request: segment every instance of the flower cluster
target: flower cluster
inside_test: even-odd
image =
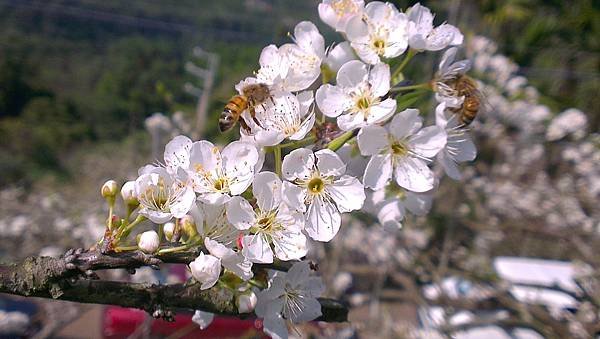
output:
[[[461,178],[457,163],[474,159],[476,151],[467,134],[466,120],[461,116],[475,98],[458,86],[469,67],[468,61],[453,62],[456,48],[446,50],[435,79],[416,85],[403,80],[402,71],[416,54],[426,51],[438,51],[462,43],[463,37],[456,27],[445,23],[434,28],[432,12],[418,3],[403,13],[390,3],[349,0],[324,0],[318,7],[323,21],[339,32],[345,40],[326,50],[324,38],[312,22],[301,22],[295,27],[291,42],[281,46],[269,45],[262,50],[257,72],[236,85],[237,100],[246,102],[237,116],[229,107],[223,113],[227,123],[239,121],[241,138],[221,148],[206,140],[194,141],[184,135],[176,136],[166,145],[163,162],[140,169],[138,179],[123,186],[122,194],[129,208],[126,219],[110,218],[103,245],[116,250],[124,250],[119,245],[143,219],[159,225],[162,232],[149,231],[139,236],[138,247],[149,254],[200,248],[200,254],[189,266],[193,278],[206,290],[219,283],[237,292],[240,312],[254,312],[264,320],[265,331],[274,337],[288,337],[286,324],[310,321],[322,315],[318,298],[324,289],[319,278],[311,278],[308,262],[295,263],[286,275],[280,272],[268,278],[252,265],[302,260],[308,253],[308,241],[330,242],[342,227],[342,214],[362,210],[373,213],[384,226],[399,227],[406,211],[421,215],[427,213],[438,179],[434,166],[436,160],[451,178]],[[439,103],[438,109],[423,111],[409,107],[433,91]],[[195,317],[204,327],[211,316],[199,311]],[[129,216],[136,210],[139,216],[130,223]],[[240,106],[232,100],[228,107]],[[427,126],[426,121],[434,119],[435,123]]]

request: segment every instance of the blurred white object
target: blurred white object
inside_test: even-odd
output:
[[[575,108],[571,108],[561,113],[552,120],[546,131],[546,139],[549,141],[553,141],[558,140],[570,134],[572,134],[578,139],[584,136],[587,123],[587,117],[583,112]]]
[[[0,334],[5,335],[24,335],[26,331],[30,321],[29,317],[24,313],[18,311],[8,312],[0,310]]]

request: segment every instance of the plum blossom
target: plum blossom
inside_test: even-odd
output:
[[[551,141],[558,140],[570,134],[575,134],[576,137],[581,137],[587,125],[587,117],[583,112],[575,108],[571,108],[557,115],[551,122],[546,131],[546,140]]]
[[[331,72],[337,73],[343,64],[349,61],[357,59],[349,42],[343,41],[328,51],[326,56],[324,60],[324,63],[328,68]]]
[[[342,130],[349,130],[359,127],[383,122],[394,114],[396,107],[396,101],[390,98],[382,100],[383,96],[387,94],[390,88],[390,70],[388,64],[380,63],[374,66],[369,70],[368,66],[359,60],[353,60],[344,64],[337,73],[337,85],[324,84],[316,92],[317,105],[326,116],[337,117],[337,123]]]
[[[312,92],[306,91],[296,95],[288,93],[273,98],[272,102],[267,104],[262,108],[257,109],[256,113],[256,117],[260,125],[248,118],[248,124],[251,128],[252,139],[257,145],[264,146],[272,146],[280,143],[287,138],[291,140],[302,140],[312,128],[315,121],[315,115],[311,107],[314,100]]]
[[[322,21],[336,30],[340,32],[344,32],[347,23],[349,19],[358,14],[361,14],[364,8],[364,0],[323,0],[321,4],[319,4],[318,9],[319,15]]]
[[[434,16],[428,8],[417,3],[407,10],[408,21],[408,43],[411,48],[420,51],[426,50],[433,51],[441,50],[451,45],[460,45],[463,41],[463,36],[459,30],[455,27],[446,23],[434,28],[433,23]]]
[[[255,166],[259,159],[258,151],[254,145],[250,143],[239,141],[232,142],[221,151],[211,143],[207,141],[198,141],[193,144],[190,154],[190,158],[189,171],[194,191],[198,193],[198,200],[205,202],[215,204],[223,203],[229,200],[231,196],[242,194],[250,185],[254,174]]]
[[[186,181],[174,177],[163,167],[146,166],[140,170],[140,175],[135,182],[135,194],[139,200],[140,206],[139,213],[149,219],[153,222],[159,224],[165,223],[173,218],[181,218],[189,211],[196,197],[192,188]],[[182,176],[185,178],[185,172]]]
[[[321,63],[325,56],[325,49],[324,38],[319,32],[316,26],[310,21],[304,21],[297,24],[294,30],[294,35],[293,39],[295,43],[291,43],[285,44],[279,48],[279,52],[285,56],[289,64],[288,72],[285,79],[286,89],[289,91],[299,91],[307,88],[319,77],[321,70]]]
[[[220,243],[209,238],[205,238],[203,243],[212,256],[220,259],[221,265],[226,269],[232,272],[244,280],[247,280],[253,277],[253,272],[251,272],[252,264],[245,256],[238,252],[236,252]]]
[[[292,323],[299,323],[313,320],[322,315],[321,310],[321,306],[317,298],[324,292],[324,286],[320,277],[313,277],[309,276],[310,270],[308,262],[300,262],[294,264],[286,274],[280,273],[274,276],[269,288],[257,293],[257,301],[255,312],[257,316],[264,319],[263,324],[265,332],[275,338],[288,338],[288,333],[285,319]]]
[[[200,255],[192,262],[189,265],[193,278],[201,284],[201,289],[203,290],[208,289],[215,285],[220,276],[221,268],[221,260],[213,255],[206,255],[202,252],[200,252]]]
[[[391,185],[386,188],[374,191],[371,197],[372,202],[376,210],[376,214],[380,224],[386,228],[390,229],[402,228],[401,222],[406,214],[406,209],[416,216],[422,216],[427,214],[431,207],[433,196],[433,190],[421,193],[412,192],[398,187],[394,185]]]
[[[457,180],[461,180],[461,174],[457,164],[461,162],[473,161],[477,153],[476,148],[467,131],[459,120],[457,115],[445,109],[447,104],[443,102],[438,105],[436,109],[436,125],[445,130],[447,135],[447,141],[442,151],[438,153],[436,157],[438,162],[442,165],[446,174],[453,179]]]
[[[191,208],[189,213],[193,218],[200,236],[202,238],[209,238],[231,248],[235,245],[239,232],[227,219],[225,205],[219,205],[199,202]]]
[[[457,79],[465,74],[471,68],[471,62],[468,60],[462,60],[454,62],[458,48],[452,47],[447,50],[443,55],[439,65],[438,71],[436,74],[436,80],[433,87],[435,93],[436,100],[440,103],[444,102],[448,108],[456,108],[460,107],[465,99],[451,86]]]
[[[193,144],[192,140],[185,136],[180,135],[173,138],[165,147],[164,155],[165,167],[169,173],[173,174],[177,173],[178,168],[187,169],[189,166],[191,149]]]
[[[138,246],[140,250],[146,253],[155,253],[158,249],[160,244],[160,240],[158,234],[153,230],[142,233],[138,241]]]
[[[243,236],[242,241],[243,248],[242,252],[250,261],[258,263],[273,263],[273,255],[282,260],[290,260],[299,259],[306,255],[307,251],[306,237],[302,232],[303,224],[302,215],[295,212],[282,203],[282,182],[276,174],[271,172],[263,172],[256,175],[253,182],[253,194],[257,201],[257,208],[255,209],[243,197],[233,197],[227,205],[227,216],[230,222],[237,228],[241,230],[248,230],[251,234]]]
[[[365,62],[372,65],[379,63],[384,58],[393,58],[403,54],[408,45],[408,19],[406,15],[402,13],[391,3],[385,3],[378,1],[373,1],[365,6],[364,14],[356,15],[348,20],[345,30],[348,40],[360,58]]]
[[[337,234],[341,224],[341,214],[360,209],[364,203],[365,195],[363,186],[358,179],[348,175],[344,175],[346,167],[337,154],[329,149],[325,149],[315,152],[305,148],[301,148],[293,151],[284,158],[282,166],[284,180],[284,198],[288,205],[296,208],[301,212],[305,212],[305,230],[312,239],[319,241],[328,242]]]
[[[437,126],[430,126],[421,129],[423,122],[417,109],[408,109],[396,115],[387,128],[375,125],[362,128],[358,135],[358,144],[362,155],[371,157],[365,171],[363,181],[366,187],[378,190],[386,186],[391,179],[393,171],[397,184],[402,187],[415,192],[424,192],[430,190],[434,187],[435,178],[433,173],[426,164],[446,145],[446,134],[443,129]]]

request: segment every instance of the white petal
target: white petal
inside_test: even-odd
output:
[[[301,302],[302,312],[290,314],[290,320],[295,323],[301,323],[313,320],[321,316],[322,314],[321,309],[321,305],[316,298],[304,298]]]
[[[308,21],[302,21],[296,25],[294,30],[295,42],[303,49],[309,51],[322,58],[324,55],[324,38],[319,32],[316,26],[312,22]]]
[[[288,339],[288,330],[285,321],[279,315],[276,317],[271,317],[263,319],[263,330],[273,339]]]
[[[427,35],[433,28],[433,16],[431,12],[428,8],[417,3],[407,10],[407,15],[409,20],[415,24],[415,30],[423,35]]]
[[[335,29],[337,20],[337,15],[331,5],[323,3],[318,4],[318,10],[319,16],[323,22]]]
[[[214,318],[214,314],[213,313],[205,312],[200,310],[196,310],[192,318],[192,321],[198,325],[201,330],[203,330],[207,328],[212,322]]]
[[[315,163],[315,157],[312,150],[305,148],[301,148],[293,151],[284,157],[282,164],[282,173],[284,179],[292,181],[296,179],[307,179],[310,175]]]
[[[371,89],[374,96],[379,97],[383,96],[389,92],[390,86],[390,69],[388,64],[384,63],[379,63],[374,66],[369,73],[369,84],[371,85]]]
[[[440,61],[438,68],[441,73],[445,73],[448,68],[454,61],[458,50],[455,46],[451,48],[447,49],[444,53]]]
[[[337,85],[342,87],[353,88],[362,83],[368,80],[368,72],[366,64],[358,60],[351,60],[341,66],[336,78]]]
[[[140,209],[140,214],[144,215],[145,216],[153,222],[157,224],[163,224],[167,222],[173,218],[173,214],[166,212],[162,212],[154,210],[152,210],[144,207]]]
[[[232,272],[245,281],[249,280],[253,277],[252,266],[252,262],[247,259],[242,253],[237,253],[232,256],[228,256],[222,260],[221,264],[222,264],[224,268]]]
[[[204,239],[204,245],[206,248],[210,253],[212,255],[218,258],[223,259],[231,256],[235,256],[235,252],[232,249],[228,248],[222,244],[207,237],[205,238]]]
[[[323,149],[315,152],[316,162],[316,166],[320,174],[324,176],[337,176],[342,175],[345,171],[345,165],[336,153],[331,150],[327,149]]]
[[[363,185],[358,179],[344,174],[341,178],[334,181],[333,185],[326,187],[326,190],[336,204],[339,211],[343,213],[361,209],[366,198]]]
[[[306,206],[304,202],[306,195],[306,190],[302,188],[287,181],[283,182],[283,199],[287,205],[295,209],[300,212],[304,212],[306,210]]]
[[[316,196],[309,207],[307,212],[305,229],[308,235],[313,239],[317,241],[328,242],[336,235],[339,230],[341,223],[341,215],[332,201],[324,201],[320,196]]]
[[[449,154],[445,151],[439,153],[436,158],[442,165],[446,174],[451,178],[455,180],[461,180],[462,176],[459,168],[457,164]]]
[[[414,192],[424,192],[430,190],[434,187],[435,178],[433,173],[422,160],[406,156],[404,159],[397,162],[395,166],[395,175],[398,185]]]
[[[189,167],[190,158],[190,154],[192,146],[192,142],[189,138],[185,136],[179,135],[174,138],[165,146],[164,157],[165,165],[169,168],[173,168],[180,167],[186,169]]]
[[[226,172],[228,178],[230,178],[229,187],[232,195],[237,195],[243,193],[250,185],[252,181],[254,173],[254,167],[258,161],[259,156],[255,145],[247,142],[235,141],[225,147],[222,152],[223,162],[223,168]]]
[[[230,223],[235,227],[240,230],[247,230],[254,224],[256,220],[256,216],[254,211],[251,205],[244,198],[236,196],[231,198],[231,199],[227,204],[227,218]]]
[[[376,125],[370,125],[362,128],[357,136],[357,140],[360,151],[361,154],[365,156],[377,154],[378,153],[389,145],[388,137],[388,133],[386,129],[380,126]]]
[[[252,187],[253,195],[257,200],[257,204],[261,211],[265,212],[272,211],[280,205],[282,197],[282,182],[276,174],[272,172],[261,172],[255,176]]]
[[[216,205],[221,205],[227,203],[231,198],[232,197],[227,194],[218,192],[212,192],[208,193],[198,194],[198,200],[204,203],[206,203]]]
[[[310,266],[308,261],[302,261],[300,262],[294,263],[287,273],[285,277],[286,281],[291,284],[295,287],[299,286],[305,283],[309,279],[310,271]]]
[[[337,118],[337,123],[339,128],[344,131],[348,131],[365,126],[367,125],[364,119],[364,115],[361,113],[350,113],[342,115]]]
[[[341,67],[345,63],[349,61],[354,60],[356,57],[350,44],[347,40],[336,45],[328,54],[325,60],[325,62],[333,72],[337,72]]]
[[[350,97],[339,87],[328,84],[324,84],[317,90],[316,95],[316,101],[319,108],[323,114],[329,117],[337,117],[348,109],[352,106],[352,101]]]
[[[363,181],[365,186],[374,190],[378,190],[386,186],[391,179],[392,175],[392,154],[380,154],[372,156],[365,170]]]
[[[242,239],[243,248],[242,251],[243,255],[250,261],[256,263],[273,263],[273,253],[270,246],[268,241],[265,235],[261,233],[257,234],[244,236]]]
[[[427,50],[433,51],[437,51],[445,48],[451,44],[455,40],[455,36],[460,35],[460,33],[457,28],[451,25],[447,24],[443,24],[433,30],[427,39]]]
[[[284,140],[286,136],[282,131],[278,130],[260,130],[254,135],[254,139],[258,145],[263,146],[272,146],[277,145]]]
[[[175,218],[181,218],[187,214],[190,210],[196,199],[196,195],[194,191],[191,186],[187,186],[183,189],[183,193],[171,204],[170,209],[171,212]]]
[[[421,128],[423,123],[423,119],[419,115],[419,110],[415,109],[407,109],[395,115],[392,120],[389,127],[390,133],[398,139],[403,139],[417,132]]]
[[[396,107],[396,100],[389,98],[377,104],[373,105],[369,108],[369,112],[367,116],[367,124],[374,124],[383,122],[389,118],[395,113]]]
[[[368,39],[369,33],[369,29],[367,24],[363,20],[362,15],[357,15],[350,18],[347,22],[344,30],[346,34],[347,40],[351,42],[357,42],[366,43]]]
[[[383,227],[388,229],[401,228],[402,226],[401,221],[403,220],[405,213],[404,208],[397,199],[387,200],[381,207],[377,215],[379,222]]]
[[[207,289],[215,285],[219,277],[221,269],[221,260],[211,255],[206,255],[202,252],[200,252],[200,255],[192,262],[189,265],[192,275],[194,279],[202,284],[201,287],[202,290]]]
[[[424,157],[431,158],[436,155],[439,151],[443,149],[446,144],[446,140],[447,136],[445,131],[441,128],[437,126],[429,126],[422,129],[409,140],[409,148],[415,153]]]
[[[300,140],[302,139],[310,132],[314,125],[315,119],[315,114],[313,110],[305,120],[301,123],[300,127],[297,132],[296,132],[290,136],[289,137],[290,140]]]
[[[379,56],[375,50],[370,47],[369,42],[351,42],[351,46],[355,51],[359,58],[364,62],[368,64],[373,65],[377,64],[381,61]]]
[[[476,157],[477,152],[476,147],[471,138],[466,134],[462,134],[464,135],[457,137],[463,139],[457,144],[458,151],[455,157],[455,161],[460,162],[473,161]]]
[[[221,165],[221,155],[219,149],[210,142],[202,140],[203,141],[194,142],[191,149],[190,160],[190,166],[191,170],[196,171],[210,172]]]
[[[274,248],[275,256],[281,260],[287,261],[292,260],[297,260],[305,256],[306,256],[308,250],[307,245],[307,240],[304,234],[299,231],[290,231],[284,230],[276,233],[271,236]]]

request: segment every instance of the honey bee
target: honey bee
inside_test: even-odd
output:
[[[483,101],[484,99],[482,94],[477,87],[475,81],[466,75],[462,75],[456,79],[456,80],[451,86],[456,92],[458,96],[464,97],[463,104],[458,108],[451,109],[452,112],[458,115],[458,120],[465,126],[469,126],[476,117],[478,113],[483,107]]]
[[[268,86],[260,83],[255,84],[249,84],[242,88],[242,94],[233,96],[226,105],[220,116],[219,123],[219,128],[221,132],[225,132],[229,130],[239,121],[242,128],[247,131],[251,131],[246,122],[241,116],[244,111],[248,108],[250,115],[257,124],[260,125],[255,116],[256,115],[255,108],[265,103],[269,99],[272,97]]]

